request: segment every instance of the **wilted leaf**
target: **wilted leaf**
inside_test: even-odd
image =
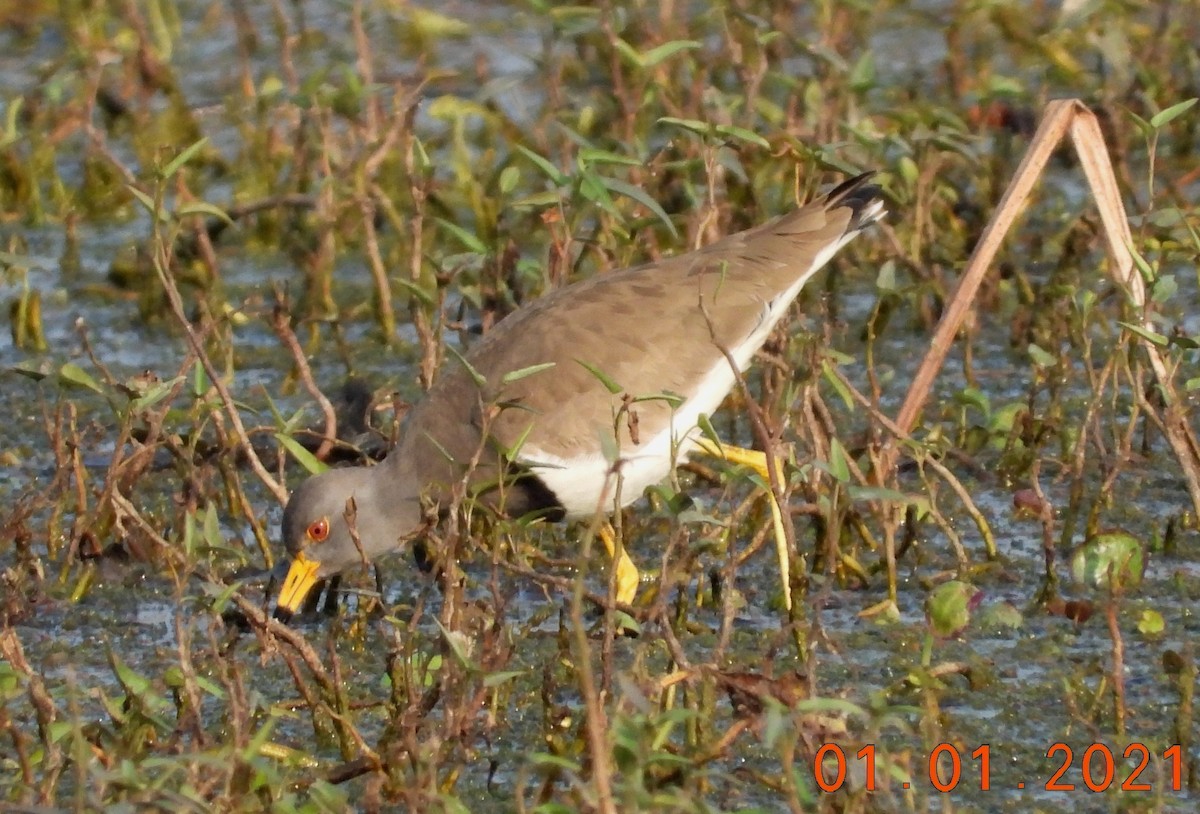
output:
[[[1036,491],[1030,488],[1026,488],[1015,491],[1013,495],[1013,507],[1019,512],[1027,512],[1040,517],[1045,508],[1045,503],[1041,497],[1039,497]]]

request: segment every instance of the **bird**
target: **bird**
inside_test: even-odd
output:
[[[639,266],[597,274],[530,301],[501,320],[465,353],[451,353],[430,389],[407,414],[396,446],[379,465],[333,468],[304,480],[290,495],[280,528],[291,562],[277,598],[277,616],[290,618],[318,582],[398,549],[427,526],[431,506],[448,506],[457,488],[509,517],[538,514],[550,520],[592,518],[627,505],[668,476],[682,456],[698,452],[733,458],[700,429],[724,399],[811,276],[856,235],[886,214],[881,191],[868,171],[841,183],[824,195],[788,213],[695,250]],[[616,599],[632,602],[638,586],[637,568],[618,546]],[[782,521],[772,498],[778,536]]]

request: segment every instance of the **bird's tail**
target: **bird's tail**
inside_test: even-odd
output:
[[[879,186],[867,183],[876,173],[872,170],[863,173],[847,180],[835,187],[825,196],[824,203],[826,211],[843,206],[851,208],[852,216],[846,231],[850,234],[857,232],[879,220],[886,212],[882,198],[882,192]]]

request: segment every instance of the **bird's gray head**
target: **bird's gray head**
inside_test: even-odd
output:
[[[331,470],[304,481],[292,494],[285,510],[282,523],[283,541],[293,560],[279,595],[278,610],[285,615],[296,612],[317,581],[337,574],[356,564],[364,562],[394,547],[407,529],[399,514],[402,504],[388,505],[377,499],[376,468],[355,467]]]

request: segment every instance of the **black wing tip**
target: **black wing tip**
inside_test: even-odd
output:
[[[834,187],[825,197],[825,208],[830,209],[846,206],[853,211],[848,231],[857,231],[873,223],[885,214],[882,197],[882,190],[878,185],[866,183],[878,173],[874,170],[869,170],[850,178]]]

